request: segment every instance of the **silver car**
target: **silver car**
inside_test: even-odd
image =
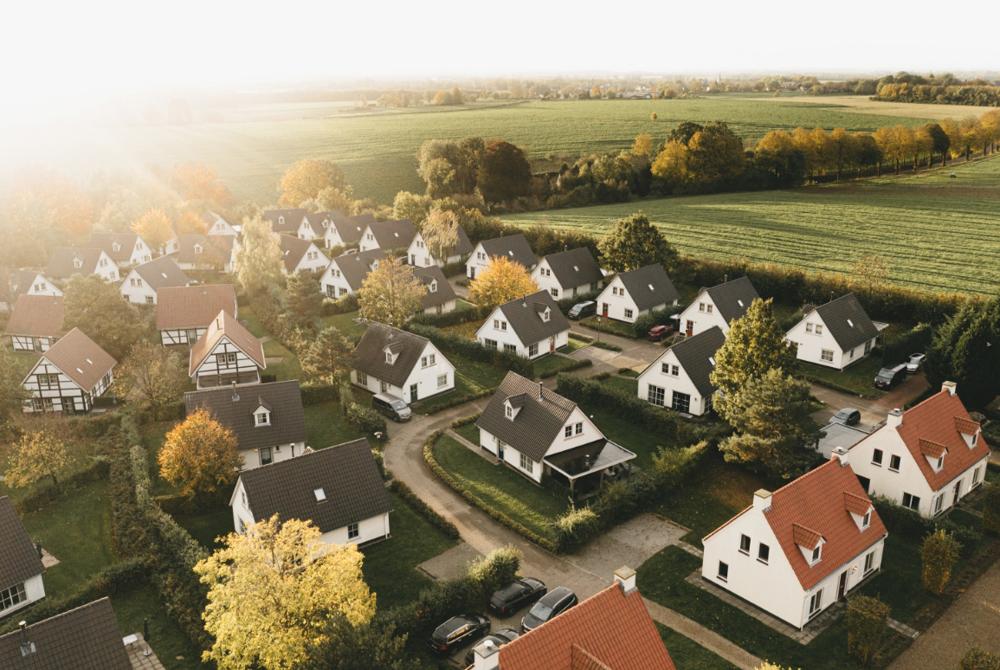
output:
[[[926,357],[926,355],[922,353],[913,353],[908,358],[906,362],[906,370],[908,374],[913,374],[919,371]]]

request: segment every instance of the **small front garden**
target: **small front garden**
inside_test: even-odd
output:
[[[866,399],[873,399],[883,396],[885,392],[875,388],[873,384],[875,377],[882,366],[881,358],[876,355],[871,355],[846,368],[842,371],[803,361],[798,361],[798,370],[800,375],[809,381]]]
[[[592,315],[579,321],[580,325],[593,331],[610,334],[631,339],[636,339],[635,329],[632,324],[619,321],[602,316]]]
[[[461,354],[446,354],[455,369],[455,389],[412,403],[411,407],[415,413],[430,414],[462,403],[491,394],[496,388],[506,373],[496,366],[461,355]]]
[[[666,626],[656,623],[660,636],[675,663],[685,670],[736,670],[736,666],[734,666],[696,642]]]

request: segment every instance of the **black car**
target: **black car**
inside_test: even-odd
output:
[[[476,614],[463,614],[449,619],[437,627],[431,635],[430,646],[436,652],[443,654],[449,653],[455,649],[481,637],[490,632],[491,624],[487,617]]]
[[[489,604],[490,610],[501,616],[505,616],[514,612],[529,604],[533,603],[547,593],[546,585],[539,580],[532,578],[522,578],[513,582],[493,593]]]
[[[585,301],[572,306],[568,313],[568,317],[573,320],[578,320],[582,318],[596,313],[596,302],[592,301]]]
[[[520,635],[518,631],[512,628],[504,628],[496,631],[487,636],[468,651],[465,657],[465,664],[469,666],[473,665],[475,658],[475,651],[482,648],[487,642],[491,642],[498,648],[518,638]]]
[[[833,421],[848,426],[853,426],[859,424],[861,419],[861,415],[859,410],[852,408],[843,408],[836,413],[832,418]]]
[[[543,624],[577,604],[578,600],[574,592],[565,587],[557,587],[538,600],[535,604],[523,618],[521,624],[522,631],[527,632]]]
[[[879,370],[874,380],[874,387],[881,389],[889,389],[904,381],[906,377],[906,363],[891,367],[885,367]]]

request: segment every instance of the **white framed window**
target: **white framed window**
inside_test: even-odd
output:
[[[393,355],[390,351],[386,351],[385,354],[385,362],[390,365],[393,363]]]
[[[151,296],[146,296],[145,300],[147,305],[148,304],[153,304],[155,303],[155,299]]]
[[[259,459],[261,466],[269,464],[273,462],[273,456],[271,447],[263,447],[259,449]]]
[[[567,438],[571,438],[573,434],[573,427],[570,425],[568,425],[564,427],[564,437]]]
[[[876,466],[881,467],[883,460],[883,451],[880,449],[874,449],[873,451],[871,463]]]
[[[902,505],[907,508],[915,511],[919,510],[920,501],[920,497],[904,492],[902,498]]]
[[[866,528],[870,525],[871,517],[871,510],[868,510],[865,514],[862,521],[862,529]]]
[[[504,346],[504,352],[509,353],[516,354],[517,349],[516,345],[507,343],[505,343]]]
[[[814,331],[814,327],[812,323],[806,323],[805,329],[806,333],[813,333]]]
[[[647,391],[647,399],[649,403],[659,406],[664,406],[665,390],[661,387],[649,385]]]
[[[811,561],[812,563],[816,563],[820,560],[821,556],[822,545],[818,545],[812,550]]]
[[[578,435],[582,434],[583,430],[583,423],[581,422],[577,422],[574,427],[574,432],[577,436]]]
[[[520,452],[519,464],[520,468],[528,472],[532,472],[533,470],[534,461],[526,456],[526,455]]]
[[[429,355],[429,366],[434,366],[436,363],[436,354],[432,353],[430,354]]]
[[[875,552],[873,551],[866,554],[864,561],[864,574],[870,573],[874,568],[874,564]]]
[[[834,353],[832,350],[824,349],[821,352],[821,359],[825,361],[831,362],[833,361]]]
[[[769,546],[763,542],[758,545],[758,553],[757,560],[762,563],[766,565],[769,561]]]
[[[896,472],[899,472],[901,465],[901,457],[898,455],[890,455],[889,470]]]
[[[629,308],[625,308],[624,313],[625,319],[629,319],[633,318],[633,310]]]
[[[981,483],[981,472],[982,468],[977,468],[973,471],[972,484],[973,489]]]
[[[749,556],[750,549],[751,545],[751,538],[745,534],[741,534],[740,538],[739,551],[743,554]]]
[[[717,577],[720,581],[724,582],[728,582],[729,567],[727,563],[720,561],[718,565],[717,573]]]
[[[347,529],[347,533],[348,539],[356,539],[359,535],[359,525],[357,522],[348,524]]]
[[[823,333],[823,325],[821,324],[816,324],[815,327],[815,334],[820,335]]]
[[[943,506],[944,493],[936,496],[934,500],[933,511],[935,515],[941,513]]]
[[[447,386],[448,378],[447,374],[437,376],[437,386],[439,389]]]
[[[485,338],[484,343],[485,348],[495,350],[498,348],[498,344],[496,340]]]
[[[266,411],[262,411],[255,413],[255,425],[260,426],[265,426],[270,425],[270,413]]]
[[[27,599],[23,582],[6,589],[0,590],[0,611],[8,609],[23,602]]]
[[[822,597],[823,589],[819,589],[810,597],[809,610],[809,616],[811,617],[818,613],[822,606]]]
[[[358,370],[356,373],[357,383],[363,385],[367,385],[367,376],[365,372]]]
[[[381,381],[380,384],[380,391],[384,393],[388,391],[389,389],[389,385],[386,381]]]
[[[421,359],[421,367],[424,368],[428,367],[428,357],[426,356],[422,356]]]
[[[533,356],[537,355],[538,351],[538,343],[534,343],[530,345],[528,350],[529,356]]]

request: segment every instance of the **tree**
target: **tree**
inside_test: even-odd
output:
[[[408,265],[400,258],[388,258],[380,261],[375,269],[366,276],[358,293],[360,314],[363,318],[399,327],[420,310],[422,298],[426,295],[426,290],[421,281],[414,275],[412,267]]]
[[[335,211],[342,212],[346,214],[359,214],[358,207],[359,201],[355,200],[353,189],[349,184],[342,187],[329,186],[320,190],[315,199],[309,202],[314,203],[315,207],[318,211]]]
[[[172,182],[179,195],[185,200],[222,207],[228,205],[233,199],[228,189],[219,179],[217,174],[207,166],[201,163],[190,162],[179,164],[174,168]]]
[[[929,123],[924,126],[924,129],[931,139],[932,144],[931,151],[940,155],[942,160],[942,164],[947,163],[947,157],[950,145],[949,137],[940,124],[936,123]]]
[[[962,657],[958,670],[1000,670],[1000,656],[986,651],[978,647],[972,647]]]
[[[428,140],[423,142],[417,153],[418,175],[425,181],[427,188],[427,195],[433,198],[440,198],[457,194],[471,194],[475,189],[477,181],[477,172],[481,157],[485,149],[485,142],[479,137],[469,137],[460,141],[444,140]]]
[[[417,228],[422,228],[424,222],[428,215],[433,202],[431,196],[412,193],[407,191],[401,191],[396,194],[393,203],[393,218],[399,220],[403,219],[410,220]]]
[[[9,428],[14,417],[20,416],[24,400],[29,397],[22,384],[24,375],[19,361],[12,351],[4,347],[0,347],[0,440]]]
[[[298,273],[287,278],[286,311],[291,317],[292,325],[309,332],[315,332],[315,320],[320,316],[324,299],[322,293],[318,275],[310,273]]]
[[[704,129],[703,125],[693,122],[685,121],[680,123],[677,127],[672,130],[668,136],[668,141],[675,141],[687,146],[694,135]]]
[[[923,587],[932,594],[942,595],[950,582],[953,568],[959,558],[960,544],[953,535],[942,528],[927,535],[923,542],[921,549],[922,570],[921,574]]]
[[[802,150],[797,148],[791,134],[782,130],[775,130],[767,133],[758,142],[754,151],[754,166],[770,175],[772,187],[788,187],[801,185],[805,179],[806,173],[806,157]]]
[[[142,238],[152,249],[162,252],[167,242],[175,236],[171,221],[164,211],[160,209],[152,209],[144,213],[132,226],[132,231]]]
[[[319,332],[315,338],[304,344],[299,354],[304,380],[310,383],[332,386],[340,386],[347,377],[351,368],[351,358],[354,347],[341,333],[336,327],[328,326]]]
[[[925,367],[928,379],[932,386],[939,386],[944,380],[957,381],[959,395],[967,406],[976,408],[985,407],[1000,391],[1000,379],[995,373],[1000,367],[1000,296],[986,303],[971,303],[964,306],[936,330],[928,352],[928,359]]]
[[[346,625],[341,616],[330,620],[322,633],[327,639],[324,643],[316,646],[312,651],[310,660],[303,666],[305,670],[370,670],[374,668],[381,670],[406,670],[412,667],[412,659],[408,657],[405,645],[408,635],[397,633],[395,626],[390,622],[381,622],[373,621],[370,625],[355,626]]]
[[[530,165],[522,150],[509,142],[494,140],[487,144],[481,158],[477,175],[477,185],[487,203],[506,202],[528,194],[531,181],[531,170]]]
[[[850,654],[864,666],[870,665],[876,658],[886,636],[890,607],[878,599],[870,596],[859,595],[848,598],[847,609],[848,649]]]
[[[505,257],[496,257],[491,261],[490,265],[473,279],[469,286],[469,297],[471,301],[482,307],[495,307],[515,299],[535,293],[539,290],[538,286],[524,266]]]
[[[192,209],[186,209],[178,215],[176,225],[176,230],[178,234],[187,234],[191,233],[200,234],[206,234],[208,225],[204,217],[198,212]]]
[[[869,254],[860,258],[854,265],[850,275],[853,279],[853,284],[860,287],[869,296],[873,295],[876,290],[887,284],[889,277],[889,271],[883,256],[876,254]]]
[[[114,382],[117,396],[144,409],[148,409],[156,419],[162,418],[163,409],[175,402],[183,393],[189,383],[185,362],[176,351],[143,339],[132,346],[123,364],[116,368]]]
[[[673,185],[680,185],[691,180],[691,171],[690,167],[691,155],[686,145],[674,140],[669,140],[655,158],[651,165],[651,174]]]
[[[634,270],[651,264],[658,263],[664,266],[668,273],[674,269],[679,258],[677,251],[665,238],[658,228],[652,224],[644,213],[639,212],[616,220],[612,228],[600,241],[599,248],[605,263],[608,267],[618,272]]]
[[[635,137],[631,150],[631,154],[635,156],[648,157],[652,155],[653,151],[653,140],[652,135],[645,133],[641,133]]]
[[[69,463],[69,453],[64,441],[51,430],[25,431],[11,447],[4,476],[4,480],[7,485],[17,488],[26,487],[47,478],[51,480],[54,487],[59,491],[59,482],[57,478]]]
[[[982,525],[985,530],[995,534],[1000,534],[1000,484],[996,483],[989,483],[984,488],[984,494]]]
[[[687,144],[691,156],[690,167],[693,177],[698,181],[710,183],[725,182],[739,176],[745,168],[745,158],[742,140],[723,122],[713,122],[694,134]]]
[[[64,291],[64,329],[69,330],[76,326],[116,360],[123,360],[132,345],[146,334],[148,325],[136,308],[121,297],[117,285],[105,282],[98,277],[77,275],[70,279]]]
[[[319,530],[310,522],[291,519],[280,522],[276,516],[254,525],[246,534],[231,534],[225,538],[224,546],[195,566],[195,571],[208,589],[208,603],[203,614],[205,629],[214,640],[210,649],[203,654],[204,661],[214,661],[220,670],[243,670],[251,667],[266,670],[289,670],[302,667],[317,649],[330,644],[329,622],[337,621],[354,628],[366,627],[374,616],[376,598],[363,581],[362,568],[363,556],[354,545],[330,545],[322,543]]]
[[[346,185],[346,180],[343,172],[333,161],[318,159],[305,159],[295,163],[285,172],[280,181],[280,201],[283,205],[295,207],[308,200],[317,198],[318,194],[325,189],[331,187],[343,190]]]
[[[167,481],[180,488],[181,494],[190,498],[203,494],[212,494],[225,488],[236,480],[241,462],[237,449],[237,440],[232,431],[215,420],[207,409],[197,409],[167,433],[163,446],[157,456],[161,476]]]
[[[428,250],[434,258],[443,262],[451,255],[458,243],[459,217],[454,211],[444,210],[438,207],[434,207],[430,211],[421,229],[421,234]]]
[[[283,257],[278,238],[272,231],[271,223],[259,217],[244,220],[241,245],[236,255],[235,263],[237,280],[246,292],[253,294],[273,285],[282,283],[283,271]]]

